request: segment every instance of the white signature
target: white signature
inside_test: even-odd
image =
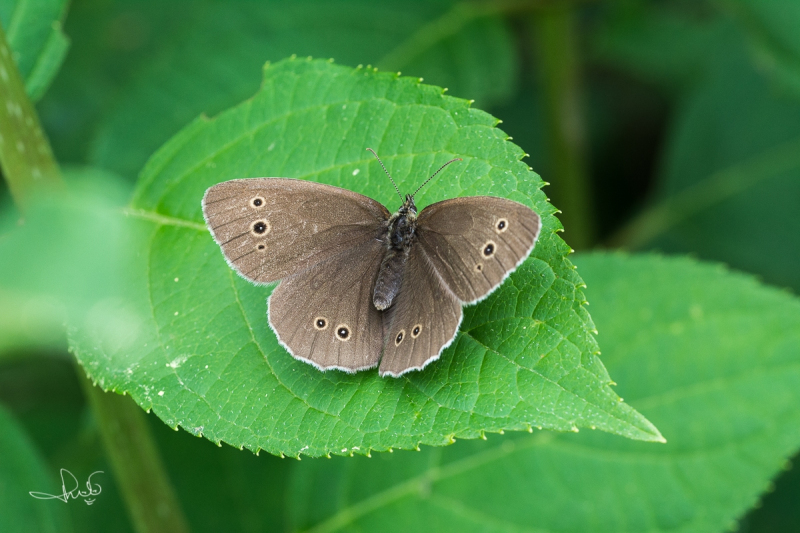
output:
[[[66,469],[62,468],[60,472],[62,484],[62,493],[56,495],[39,492],[30,491],[29,494],[33,497],[39,499],[58,499],[67,504],[70,498],[76,499],[83,496],[86,505],[93,505],[95,498],[88,499],[87,497],[100,495],[102,489],[98,483],[92,484],[91,481],[93,475],[105,472],[101,471],[96,471],[90,474],[86,482],[87,491],[85,492],[80,490],[78,481],[73,474]],[[74,488],[68,491],[67,486],[67,480],[65,480],[65,473],[71,480],[70,486],[74,483]]]

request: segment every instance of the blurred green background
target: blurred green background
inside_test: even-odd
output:
[[[75,0],[62,16],[71,45],[59,72],[36,106],[59,163],[64,167],[89,165],[108,172],[118,198],[124,198],[148,157],[183,126],[201,113],[212,115],[249,97],[259,88],[262,64],[292,55],[329,57],[346,66],[370,65],[424,78],[502,119],[501,127],[530,155],[525,161],[551,185],[545,191],[563,212],[564,239],[578,251],[599,247],[656,250],[722,262],[796,293],[800,290],[800,17],[800,2],[786,0],[518,2],[384,1],[243,1]],[[53,472],[66,462],[83,471],[110,470],[65,342],[59,336],[34,339],[40,347],[0,351],[0,401],[27,433]],[[147,417],[184,507],[193,509],[191,524],[209,530],[229,529],[230,523],[214,509],[231,508],[240,521],[234,529],[253,531],[284,527],[285,461],[269,456],[258,457],[169,430],[154,416]],[[762,505],[741,520],[741,531],[776,532],[799,531],[800,472],[784,472]],[[104,530],[127,531],[131,528],[111,474],[105,475],[102,507],[66,506],[76,531],[89,531],[102,511]],[[0,20],[6,25],[17,3],[0,1]],[[2,190],[4,211],[13,212],[6,188]]]

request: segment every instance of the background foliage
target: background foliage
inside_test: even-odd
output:
[[[568,531],[797,531],[800,476],[789,466],[800,444],[796,406],[800,397],[800,305],[794,294],[800,287],[800,36],[800,7],[788,0],[541,2],[475,3],[437,2],[199,2],[113,1],[2,0],[0,19],[25,84],[70,188],[28,209],[25,225],[3,189],[0,337],[0,530],[134,530],[147,521],[130,508],[130,487],[108,447],[107,419],[90,404],[65,342],[61,321],[70,316],[74,350],[95,379],[126,391],[159,414],[143,422],[152,434],[166,474],[189,528],[196,530],[391,530],[428,529]],[[588,298],[592,315],[580,315],[584,332],[597,328],[602,361],[591,368],[614,379],[626,409],[660,429],[668,444],[641,443],[598,432],[516,432],[415,451],[293,461],[262,453],[258,456],[166,428],[199,417],[187,399],[151,401],[129,385],[123,369],[84,354],[138,353],[131,344],[141,309],[131,303],[132,280],[116,277],[121,268],[151,260],[141,252],[183,246],[201,232],[192,187],[174,189],[172,199],[157,188],[173,179],[158,163],[207,133],[209,150],[224,140],[218,121],[192,121],[202,113],[236,118],[237,105],[260,91],[264,61],[277,62],[291,55],[333,58],[341,68],[370,65],[424,79],[502,120],[501,128],[530,156],[523,160],[551,186],[542,189],[558,208],[582,278],[568,276],[576,303]],[[103,469],[103,493],[93,506],[32,500],[26,491],[57,491],[59,467],[84,475]],[[549,212],[535,175],[520,165],[513,180],[492,176],[481,191],[520,198]],[[541,271],[532,260],[488,306],[473,308],[474,319],[495,312]],[[286,171],[355,187],[302,153]],[[439,182],[429,193],[432,200],[470,192],[478,175],[464,170],[458,183]],[[249,441],[226,430],[211,440],[280,452],[272,440]],[[552,267],[569,251],[554,237],[539,250]],[[593,247],[615,247],[696,258],[598,253]],[[165,263],[147,263],[149,271],[186,279],[164,252]],[[388,193],[363,167],[370,194],[391,206]],[[192,344],[194,322],[175,322],[174,339]],[[433,161],[400,158],[397,167],[422,174]],[[256,163],[213,160],[235,174],[259,168]],[[461,147],[479,160],[492,158],[494,144]],[[181,367],[180,353],[156,356],[160,369]],[[181,220],[170,237],[160,216]],[[252,294],[253,313],[262,311],[264,293]],[[521,420],[480,429],[525,428]],[[499,159],[513,162],[520,154],[513,148]],[[475,120],[493,126],[491,118],[475,111]],[[219,259],[213,247],[193,250]],[[140,384],[160,376],[130,378]]]

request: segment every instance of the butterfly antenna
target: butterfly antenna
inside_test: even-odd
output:
[[[391,181],[394,186],[399,197],[403,202],[403,197],[399,190],[399,189],[391,176],[386,168],[377,154],[372,148],[365,149],[372,152]]]
[[[447,166],[452,163],[458,161],[462,161],[462,158],[456,158],[447,162],[443,165],[435,172],[421,185],[418,188],[411,196],[414,197],[418,191]]]

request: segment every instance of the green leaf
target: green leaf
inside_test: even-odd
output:
[[[304,0],[291,2],[219,2],[192,4],[191,13],[182,16],[182,24],[164,27],[165,34],[157,38],[165,42],[131,72],[109,112],[105,114],[94,137],[90,157],[91,163],[133,177],[138,173],[149,156],[172,135],[200,113],[215,114],[255,93],[260,82],[258,70],[264,63],[293,55],[335,58],[338,63],[354,66],[371,63],[387,70],[400,71],[449,88],[450,93],[486,104],[505,99],[513,91],[516,79],[516,49],[506,24],[496,9],[475,7],[452,1],[406,0],[402,2],[349,0],[333,4],[323,0]],[[176,17],[157,3],[148,7],[137,3],[142,26],[159,26],[161,18]],[[80,71],[73,76],[97,75]],[[135,27],[131,39],[138,38]]]
[[[27,347],[50,348],[64,346],[64,324],[67,320],[75,327],[87,327],[89,323],[102,338],[116,338],[131,327],[126,314],[116,316],[111,310],[120,311],[120,271],[134,252],[126,241],[134,237],[130,225],[119,213],[129,196],[128,187],[116,177],[106,172],[88,168],[68,169],[63,173],[68,185],[66,189],[41,194],[32,200],[26,211],[24,224],[20,224],[20,214],[9,206],[1,211],[0,229],[0,300],[4,305],[0,307],[0,355]]]
[[[596,433],[490,436],[487,442],[460,442],[451,447],[363,458],[303,461],[295,466],[289,499],[293,529],[315,531],[461,531],[662,532],[705,533],[732,529],[737,518],[750,509],[800,442],[800,301],[788,294],[756,283],[752,278],[685,258],[591,254],[575,258],[586,279],[609,370],[619,378],[621,393],[662,428],[669,443],[660,447]]]
[[[771,75],[800,98],[800,35],[797,31],[800,20],[800,4],[792,0],[728,0],[721,5],[731,12],[751,38],[753,49],[760,67],[769,71]]]
[[[63,505],[53,500],[38,500],[29,495],[30,491],[58,494],[61,487],[56,483],[56,476],[49,473],[47,465],[25,432],[4,408],[0,407],[0,485],[0,531],[58,532],[72,531]]]
[[[69,47],[69,39],[63,34],[61,25],[67,6],[66,0],[0,0],[0,23],[4,29],[9,45],[14,53],[16,62],[25,84],[27,93],[32,100],[37,100],[43,95],[58,71]]]
[[[800,230],[800,149],[800,103],[776,94],[774,85],[750,64],[743,46],[732,37],[718,42],[725,52],[706,81],[683,100],[663,156],[660,198],[670,198],[680,194],[688,196],[699,209],[683,208],[673,214],[674,224],[667,232],[650,242],[649,246],[662,250],[692,252],[703,258],[723,261],[733,266],[763,275],[768,282],[800,288],[800,240],[796,238]]]
[[[130,393],[143,408],[152,409],[169,425],[236,446],[288,455],[346,454],[449,443],[455,437],[473,438],[506,429],[526,430],[535,425],[564,431],[588,426],[642,440],[662,440],[657,430],[611,391],[609,378],[599,358],[578,275],[566,259],[569,248],[554,234],[560,227],[541,190],[541,179],[518,160],[524,155],[496,126],[496,119],[469,106],[469,102],[442,95],[442,89],[420,84],[417,79],[303,59],[283,61],[266,69],[262,89],[249,100],[211,120],[200,118],[167,143],[148,163],[137,188],[131,210],[145,234],[139,256],[130,265],[127,284],[136,316],[145,317],[135,344],[122,350],[100,348],[85,332],[77,332],[73,347],[85,369],[104,387]],[[294,359],[279,345],[267,323],[265,301],[271,289],[253,286],[236,275],[227,265],[203,223],[199,200],[208,186],[231,178],[281,176],[314,180],[357,190],[393,207],[397,202],[395,192],[366,146],[377,149],[402,190],[411,190],[443,163],[457,155],[465,159],[416,195],[420,206],[458,195],[493,194],[529,204],[543,217],[543,233],[531,258],[485,302],[467,309],[459,337],[435,364],[399,379],[382,379],[373,371],[350,375],[336,371],[324,373]]]
[[[592,36],[589,55],[595,60],[629,72],[636,77],[672,90],[693,84],[702,79],[708,69],[707,56],[722,28],[716,19],[700,22],[693,17],[682,16],[674,10],[665,9],[658,4],[610,3],[607,19]]]
[[[610,56],[638,75],[648,76],[661,61],[659,54],[682,41],[694,54],[666,54],[677,56],[692,55],[694,59],[677,61],[682,66],[669,70],[673,78],[684,80],[660,162],[659,179],[653,210],[629,225],[625,237],[617,240],[617,244],[682,253],[690,252],[706,259],[722,261],[732,266],[762,275],[768,282],[800,289],[800,240],[795,237],[800,231],[800,179],[800,102],[779,90],[760,65],[754,65],[746,38],[732,22],[719,16],[701,25],[653,10],[646,18],[648,27],[660,28],[660,32],[617,31]],[[664,37],[670,27],[683,28],[679,39]]]

